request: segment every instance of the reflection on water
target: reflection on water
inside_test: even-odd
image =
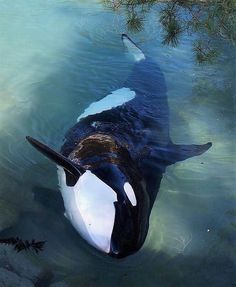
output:
[[[217,40],[221,39],[227,42],[235,43],[236,39],[236,3],[234,0],[220,1],[216,0],[210,1],[174,0],[170,1],[150,0],[103,0],[102,2],[108,7],[116,11],[122,8],[126,13],[126,23],[127,29],[134,32],[138,32],[143,29],[146,18],[148,18],[150,10],[155,8],[158,2],[160,9],[155,13],[160,15],[151,21],[152,25],[157,25],[158,20],[161,24],[161,29],[162,43],[166,45],[177,46],[182,39],[183,33],[188,33],[189,37],[194,36],[193,47],[193,52],[198,63],[212,63],[221,51]]]
[[[142,30],[133,36],[144,51],[158,61],[166,77],[170,110],[170,132],[174,143],[203,143],[211,140],[214,146],[202,156],[189,159],[167,169],[152,214],[148,237],[142,251],[124,260],[116,261],[95,251],[81,239],[63,215],[63,203],[58,190],[55,166],[33,150],[25,141],[24,137],[29,134],[58,149],[68,128],[74,124],[79,114],[92,102],[101,98],[120,86],[127,77],[132,67],[132,60],[125,54],[119,35],[126,30],[126,15],[124,10],[112,11],[93,1],[28,1],[15,1],[10,5],[5,1],[0,1],[0,64],[0,200],[1,214],[0,223],[1,237],[17,236],[47,241],[44,252],[37,256],[30,253],[15,254],[10,247],[0,247],[0,285],[7,286],[40,286],[35,278],[41,278],[41,286],[233,286],[235,280],[235,231],[236,227],[235,204],[235,113],[235,47],[218,38],[214,39],[223,52],[213,66],[197,66],[192,55],[192,46],[194,39],[183,33],[179,47],[162,47],[160,35],[160,24],[152,25],[160,8],[157,4],[149,11]],[[8,277],[13,278],[12,285],[7,284]],[[59,281],[67,283],[57,285]]]

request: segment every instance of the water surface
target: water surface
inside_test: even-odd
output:
[[[56,167],[33,149],[25,140],[25,135],[31,135],[59,150],[64,134],[88,105],[120,87],[132,70],[133,61],[125,52],[120,39],[120,34],[126,31],[126,15],[120,10],[116,12],[107,9],[96,1],[14,1],[10,3],[0,0],[0,7],[0,207],[1,214],[0,223],[1,237],[16,236],[47,241],[44,252],[39,255],[29,254],[16,255],[11,249],[7,249],[10,264],[15,266],[15,273],[33,282],[37,272],[49,270],[53,273],[53,282],[65,281],[70,286],[200,286],[234,286],[236,280],[235,276],[236,252],[235,248],[236,238],[235,145],[235,96],[236,52],[235,47],[219,40],[223,52],[214,64],[201,66],[195,63],[192,51],[193,38],[184,34],[178,48],[163,47],[160,35],[161,29],[157,22],[152,21],[158,17],[159,5],[154,6],[145,21],[144,29],[136,34],[130,34],[144,51],[158,62],[166,77],[170,112],[170,135],[175,143],[200,144],[212,141],[213,147],[204,154],[170,166],[165,175],[151,217],[149,233],[144,246],[140,252],[123,260],[114,260],[97,252],[83,241],[63,215],[63,203],[58,189]],[[28,261],[37,271],[21,271]],[[4,260],[0,260],[0,265],[7,273]]]

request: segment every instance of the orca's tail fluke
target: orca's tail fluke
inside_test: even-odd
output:
[[[128,52],[130,52],[133,56],[135,60],[136,61],[138,62],[145,59],[145,56],[141,49],[127,36],[129,35],[124,34],[123,33],[121,37],[125,47],[127,48]]]

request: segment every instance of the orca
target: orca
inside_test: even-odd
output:
[[[123,258],[136,252],[142,247],[148,232],[150,214],[164,173],[168,166],[191,157],[200,155],[211,147],[211,142],[201,145],[177,145],[172,142],[169,135],[169,112],[167,100],[167,90],[164,76],[157,63],[147,56],[143,52],[126,34],[122,34],[123,43],[134,59],[134,64],[131,74],[122,86],[101,100],[90,105],[78,119],[77,123],[66,133],[64,142],[59,153],[46,145],[31,137],[27,136],[27,140],[38,150],[57,164],[60,190],[64,201],[65,215],[83,238],[91,245],[97,249],[115,258]]]

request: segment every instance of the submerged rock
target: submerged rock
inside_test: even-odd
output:
[[[51,283],[53,277],[53,273],[40,264],[39,262],[30,260],[27,252],[18,253],[10,246],[0,245],[0,287],[32,287],[30,286],[37,287],[49,287]]]
[[[4,268],[0,268],[0,286],[3,287],[34,287],[34,285],[30,280],[21,277],[15,273],[8,270]]]
[[[14,207],[8,202],[2,199],[0,199],[0,208],[1,212],[0,221],[0,232],[3,230],[12,226],[17,222],[19,214],[15,207]]]
[[[27,256],[25,252],[19,253],[17,253],[12,247],[3,245],[1,246],[0,247],[0,267],[6,268],[20,276],[31,280],[38,277],[41,272],[42,272],[42,268],[33,264],[32,263],[26,256]]]
[[[48,287],[52,286],[49,284],[51,283],[54,276],[52,272],[50,270],[46,270],[39,274],[39,275],[35,281],[34,282],[34,286],[37,287]]]
[[[52,287],[69,287],[69,285],[64,282],[58,282],[54,283],[51,285],[49,286]]]

